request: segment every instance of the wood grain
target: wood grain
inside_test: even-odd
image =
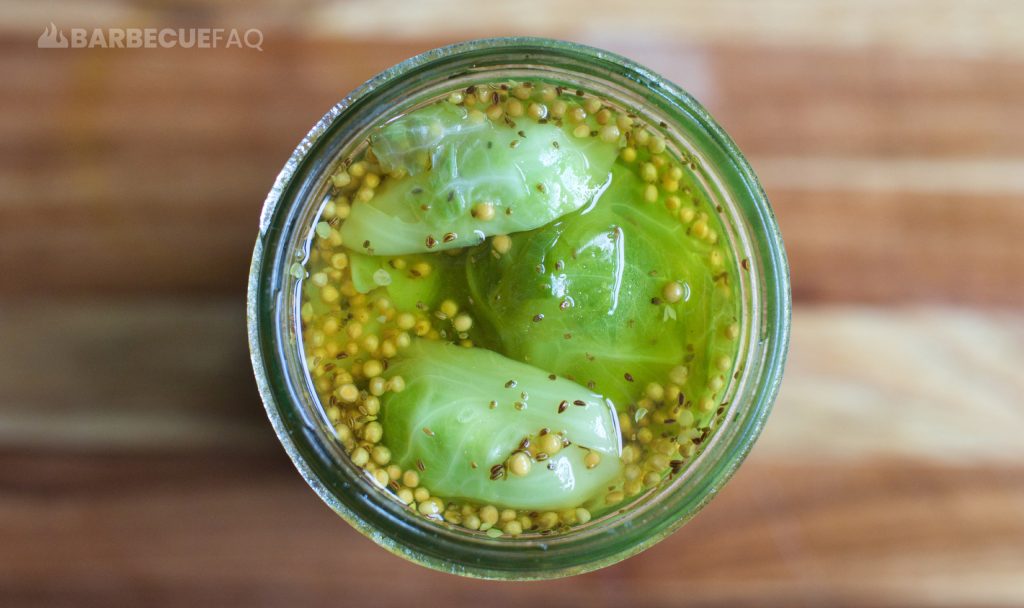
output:
[[[285,601],[324,605],[339,601],[415,602],[423,593],[452,606],[500,589],[497,607],[566,596],[568,605],[615,606],[627,601],[644,606],[705,605],[1015,605],[1024,601],[1019,575],[1024,569],[1024,481],[1020,362],[1024,361],[1024,319],[1016,314],[987,315],[944,309],[798,308],[794,316],[793,346],[786,382],[765,434],[741,472],[696,520],[655,549],[606,571],[558,582],[513,587],[456,579],[419,569],[379,550],[330,513],[294,472],[270,431],[250,381],[237,302],[230,300],[134,300],[117,304],[101,299],[59,305],[28,301],[5,304],[0,313],[13,331],[0,351],[0,522],[0,605],[67,605],[278,604]]]
[[[185,49],[116,52],[99,49],[44,55],[24,38],[7,38],[0,68],[6,85],[0,94],[0,156],[0,293],[138,294],[237,293],[243,286],[259,207],[269,185],[293,146],[323,111],[375,71],[445,40],[340,41],[304,39],[282,31],[270,34],[267,51],[210,50],[201,63]],[[697,93],[750,156],[775,206],[790,251],[796,298],[810,302],[1014,304],[1024,300],[1024,251],[1016,241],[1024,228],[1024,59],[896,56],[884,52],[832,49],[811,53],[792,48],[609,41],[610,46],[652,66]]]
[[[466,3],[455,0],[352,0],[150,3],[116,0],[16,3],[0,0],[0,412],[0,606],[469,606],[840,606],[1024,606],[1024,245],[1024,4],[1011,0],[728,0],[711,3],[683,0]],[[660,545],[619,565],[581,577],[535,584],[499,584],[442,576],[389,555],[333,515],[295,473],[268,425],[251,377],[244,328],[244,285],[260,205],[277,171],[310,125],[350,90],[382,69],[423,50],[470,37],[535,34],[571,39],[624,54],[662,73],[694,94],[733,136],[764,182],[788,244],[795,299],[792,350],[781,394],[762,438],[739,473],[698,517]],[[36,37],[50,20],[62,27],[260,27],[265,32],[265,51],[165,49],[56,51],[35,49]]]
[[[6,605],[37,604],[79,606],[282,605],[414,605],[428,597],[432,605],[469,605],[484,597],[498,608],[549,602],[570,606],[787,605],[1018,605],[1024,599],[1019,579],[1024,563],[1024,477],[1019,469],[965,467],[953,470],[901,460],[840,464],[771,464],[759,449],[714,502],[691,524],[641,556],[599,572],[560,581],[522,585],[480,582],[446,576],[415,566],[376,548],[322,505],[277,451],[126,452],[0,452],[0,544],[0,597]]]

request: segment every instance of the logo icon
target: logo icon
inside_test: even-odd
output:
[[[43,32],[39,37],[37,41],[37,48],[68,48],[69,44],[68,40],[64,33],[51,21],[48,27],[44,28]]]

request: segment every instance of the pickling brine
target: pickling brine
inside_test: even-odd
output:
[[[351,460],[385,493],[424,517],[492,536],[555,535],[623,506],[686,469],[715,428],[737,360],[740,316],[737,273],[749,262],[735,259],[720,212],[696,175],[696,163],[628,109],[585,91],[564,88],[555,81],[485,81],[447,93],[380,126],[331,177],[332,189],[312,227],[308,258],[289,269],[302,284],[301,335],[308,371],[326,417]]]

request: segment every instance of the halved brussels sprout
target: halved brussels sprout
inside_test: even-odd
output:
[[[595,207],[570,215],[542,228],[512,236],[511,250],[498,256],[486,245],[471,250],[466,272],[477,315],[500,336],[500,343],[489,345],[516,359],[564,375],[593,388],[621,406],[639,398],[648,382],[664,382],[669,370],[692,359],[706,347],[709,332],[715,326],[711,318],[733,310],[721,304],[706,259],[709,247],[686,236],[686,226],[672,219],[661,205],[641,203],[644,184],[629,169],[615,168],[611,184]],[[684,298],[673,304],[661,301],[662,288],[672,280],[683,285]]]
[[[385,179],[370,201],[353,204],[351,213],[339,230],[348,248],[381,256],[443,250],[478,244],[488,236],[534,229],[588,204],[605,185],[618,148],[595,137],[574,138],[557,125],[524,118],[498,125],[478,112],[472,114],[462,107],[443,103],[421,108],[386,125],[371,138],[371,149],[385,171],[402,170],[409,175],[399,180]]]
[[[441,497],[466,499],[513,508],[544,510],[577,506],[597,493],[620,473],[620,436],[613,407],[602,396],[572,382],[487,350],[422,339],[416,340],[387,371],[387,378],[399,375],[406,381],[403,392],[384,394],[381,412],[384,440],[399,466],[418,471],[424,486]],[[570,442],[545,459],[533,462],[526,476],[518,476],[508,468],[511,457],[521,448],[526,437],[538,441],[543,429]]]

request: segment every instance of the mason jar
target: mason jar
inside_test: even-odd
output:
[[[780,383],[788,346],[791,304],[788,268],[778,226],[758,180],[735,144],[699,103],[677,86],[644,67],[615,54],[569,42],[535,38],[500,38],[470,41],[426,52],[376,75],[328,111],[299,144],[272,185],[261,214],[248,285],[247,317],[252,364],[267,414],[282,445],[307,483],[344,520],[388,551],[428,567],[453,574],[492,579],[550,579],[605,567],[646,549],[682,526],[716,495],[750,451],[767,418]],[[350,460],[324,414],[304,363],[300,313],[300,278],[288,270],[308,255],[314,223],[330,194],[330,176],[347,157],[364,145],[375,126],[469,85],[510,79],[554,82],[592,94],[630,111],[663,135],[671,150],[684,157],[721,216],[739,279],[740,308],[737,373],[730,377],[718,426],[686,469],[624,506],[560,534],[495,538],[425,518],[385,494]]]

